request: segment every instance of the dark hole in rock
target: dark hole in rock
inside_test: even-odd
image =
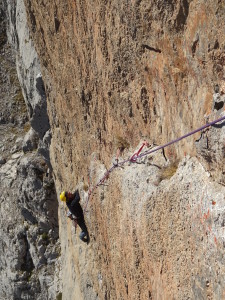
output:
[[[58,32],[60,26],[60,22],[55,16],[55,31]]]
[[[224,104],[224,102],[222,101],[218,102],[217,101],[214,105],[214,109],[219,110],[222,108],[223,108]]]

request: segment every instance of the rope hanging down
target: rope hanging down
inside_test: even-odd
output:
[[[141,158],[152,153],[169,146],[180,141],[181,140],[198,132],[204,129],[224,120],[225,120],[225,116],[222,117],[214,121],[208,123],[195,130],[188,133],[176,139],[161,146],[159,146],[154,149],[152,149],[141,154],[140,153],[143,148],[143,147],[148,145],[147,142],[144,142],[139,150],[129,158],[123,161],[113,165],[104,175],[94,187],[89,189],[87,202],[86,203],[84,212],[85,211],[86,211],[88,203],[95,189],[102,184],[103,184],[106,179],[108,179],[110,173],[116,168],[120,166],[123,166],[125,163],[130,162],[135,163],[138,158]]]

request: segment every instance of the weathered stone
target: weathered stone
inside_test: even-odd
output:
[[[31,115],[41,101],[46,102],[43,95],[39,95],[36,86],[36,76],[40,71],[37,56],[29,37],[29,32],[25,20],[26,15],[22,1],[0,1],[0,94],[1,98],[0,105],[1,122],[0,129],[0,156],[5,158],[5,162],[0,169],[0,276],[0,299],[55,299],[59,289],[60,283],[55,277],[61,272],[59,264],[55,273],[55,266],[57,258],[48,265],[43,250],[46,246],[47,241],[42,240],[42,248],[38,249],[39,233],[39,220],[44,224],[46,228],[52,228],[56,236],[48,245],[48,255],[55,254],[55,245],[58,240],[57,205],[54,184],[51,179],[45,178],[45,184],[48,188],[44,187],[43,178],[47,169],[44,158],[36,153],[31,153],[16,152],[21,151],[25,133],[31,127],[26,123],[28,119],[24,97]],[[23,146],[25,151],[36,149],[39,142],[39,136],[44,135],[44,131],[36,135],[32,128],[27,135]],[[23,90],[22,94],[17,76],[15,62],[15,52],[16,56],[20,82]],[[48,123],[37,126],[43,128],[50,128]],[[14,49],[4,41],[11,40]],[[44,211],[42,207],[44,202],[49,202]],[[6,20],[8,27],[8,39],[6,35]],[[47,112],[42,111],[43,115],[47,116]],[[51,273],[52,279],[50,283],[49,277]],[[40,121],[47,121],[41,117]],[[42,253],[38,257],[38,250]],[[41,105],[46,108],[46,103]]]
[[[25,152],[32,151],[36,149],[37,149],[38,144],[39,140],[39,138],[37,134],[34,130],[35,129],[31,128],[26,135],[23,142],[23,148],[22,146],[23,152]]]
[[[38,153],[40,153],[44,158],[46,162],[46,163],[51,170],[52,170],[52,167],[50,161],[49,149],[51,141],[51,133],[49,129],[45,134],[42,140],[40,140],[38,147]]]
[[[220,93],[216,93],[218,94],[213,94],[213,101],[212,112],[216,112],[215,111],[220,113],[224,110],[225,102],[225,95],[220,95]]]
[[[6,163],[6,159],[2,157],[0,157],[0,165],[2,165]]]
[[[201,135],[200,140],[196,141],[197,153],[198,151],[200,161],[202,162],[204,166],[210,173],[214,180],[222,184],[225,184],[225,166],[224,162],[225,156],[225,148],[224,144],[225,138],[225,121],[221,121],[220,123],[213,125],[210,129],[206,129]],[[217,113],[213,115],[215,117],[213,118],[225,116],[225,113],[219,114]]]
[[[14,154],[10,157],[13,159],[17,159],[19,158],[24,154],[22,152],[19,152]]]
[[[20,149],[21,151],[21,146],[17,144],[18,145],[16,145],[10,150],[11,151],[9,152],[13,154],[19,151]]]
[[[24,217],[27,222],[28,220],[28,223],[33,224],[33,225],[38,223],[37,219],[36,219],[30,211],[23,207],[21,210],[21,213],[23,217]]]
[[[135,148],[144,138],[153,144],[163,144],[205,124],[204,117],[221,102],[223,77],[224,46],[223,35],[225,29],[224,20],[224,4],[220,1],[146,1],[115,1],[98,3],[94,6],[86,0],[75,4],[70,0],[52,5],[25,0],[30,27],[42,66],[42,74],[48,96],[48,107],[52,134],[51,147],[51,158],[57,190],[70,189],[78,185],[82,193],[82,183],[89,181],[94,185],[112,165],[112,158],[116,156],[118,135],[126,146],[121,154],[124,159],[133,154]],[[224,264],[220,258],[223,241],[221,224],[213,221],[223,207],[224,187],[212,181],[221,182],[223,174],[223,128],[214,128],[208,131],[214,146],[210,145],[209,154],[213,161],[210,168],[206,167],[205,150],[200,150],[198,157],[206,169],[194,158],[187,157],[196,155],[195,141],[200,135],[193,136],[167,148],[152,160],[144,159],[117,169],[110,175],[106,184],[101,186],[89,202],[89,212],[85,215],[91,238],[91,246],[86,248],[80,244],[66,220],[64,208],[60,209],[62,260],[63,299],[71,299],[76,294],[78,298],[85,299],[105,298],[116,299],[204,299],[209,296],[221,300],[224,284],[218,279],[223,276]],[[82,201],[85,206],[87,193],[83,192]],[[90,159],[93,152],[98,153],[95,160]],[[212,275],[213,271],[219,270],[220,275]],[[101,285],[97,277],[101,271]],[[68,268],[72,275],[68,280]],[[214,284],[206,285],[207,280]],[[216,92],[220,98],[213,96]],[[177,159],[181,161],[178,167]]]
[[[54,4],[25,1],[30,28],[42,66],[42,74],[45,84],[52,137],[50,154],[57,191],[79,187],[82,197],[82,205],[86,206],[87,194],[82,188],[89,180],[92,185],[99,181],[115,160],[117,149],[123,149],[120,154],[119,161],[132,155],[137,145],[144,139],[159,146],[205,124],[205,116],[215,109],[214,119],[223,107],[217,109],[223,97],[222,86],[224,78],[224,3],[220,1],[159,1],[108,1],[94,4],[89,1],[74,2],[70,0]],[[210,144],[208,149],[197,145],[199,162],[196,158],[195,140],[199,138],[200,133],[164,150],[149,160],[145,159],[116,168],[105,185],[101,185],[89,201],[89,208],[85,215],[91,239],[90,246],[82,245],[67,222],[63,205],[59,210],[61,229],[63,298],[98,299],[180,299],[221,299],[224,288],[224,264],[221,258],[223,251],[223,235],[219,212],[224,210],[224,187],[218,183],[223,179],[224,144],[223,127],[213,127],[208,130]],[[117,142],[118,138],[124,141],[122,148]],[[206,155],[212,160],[207,168]],[[201,138],[199,144],[205,142],[205,138]],[[93,161],[92,153],[98,153]],[[68,269],[71,275],[68,279]]]
[[[30,51],[32,42],[26,25],[23,2],[18,1],[9,18],[15,23],[15,15],[19,16],[16,27],[12,29],[11,35],[20,49],[21,56],[18,63],[21,82],[32,125],[38,132],[41,139],[38,153],[43,152],[47,162],[49,158],[44,138],[48,126],[39,121],[46,121],[44,95],[46,91],[51,128],[51,159],[57,191],[79,187],[82,207],[87,204],[88,191],[83,190],[88,181],[93,186],[99,181],[115,160],[116,152],[120,154],[119,162],[137,152],[143,140],[160,145],[203,125],[212,107],[213,113],[210,117],[215,118],[222,113],[224,69],[224,1],[185,0],[179,1],[104,1],[93,4],[89,1],[57,1],[53,3],[25,0],[30,29],[41,62],[44,87],[40,75],[40,68],[31,69],[39,64]],[[29,293],[27,284],[20,281],[14,290],[18,298],[55,299],[57,294],[66,299],[222,299],[224,290],[224,193],[223,179],[224,175],[224,126],[220,124],[210,128],[207,132],[197,134],[146,159],[139,159],[116,168],[90,198],[85,218],[90,234],[90,242],[87,246],[79,240],[70,221],[66,219],[65,208],[61,202],[59,207],[62,273],[60,277],[63,283],[62,288],[58,280],[60,271],[53,280],[58,289],[49,286],[54,276],[45,276],[45,271],[51,267],[48,244],[45,255],[38,257],[36,240],[43,245],[46,241],[37,238],[37,234],[44,234],[44,229],[28,228],[26,237],[34,268]],[[57,221],[41,214],[45,211],[52,216],[55,202],[49,198],[48,186],[43,184],[45,171],[36,160],[28,163],[21,159],[18,168],[13,161],[1,167],[6,172],[5,187],[9,182],[13,189],[15,177],[22,181],[19,195],[13,194],[20,204],[31,204],[32,212],[41,222],[53,225]],[[3,191],[1,209],[10,210],[8,190]],[[8,232],[13,236],[13,219],[10,215],[11,223],[6,225]],[[6,244],[2,243],[2,248],[8,249],[10,241],[6,239]],[[49,291],[49,295],[41,293],[41,288]],[[118,145],[118,139],[123,141],[123,145]],[[195,143],[197,147],[198,160],[196,156]],[[8,1],[9,8],[14,3]]]

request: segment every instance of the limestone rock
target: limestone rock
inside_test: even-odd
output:
[[[55,266],[60,257],[60,246],[58,242],[58,224],[56,196],[54,183],[43,156],[35,152],[29,152],[38,147],[39,137],[43,132],[38,135],[31,128],[24,139],[25,134],[30,127],[27,122],[28,118],[24,98],[30,100],[34,106],[39,104],[34,94],[38,94],[35,84],[35,74],[37,70],[38,61],[31,43],[28,48],[27,38],[22,34],[24,27],[28,28],[24,22],[25,12],[21,5],[21,1],[0,1],[0,51],[1,55],[0,66],[1,122],[0,127],[0,155],[2,162],[0,169],[0,276],[0,299],[55,299],[60,289],[59,277],[60,265]],[[17,76],[15,61],[15,52],[17,56],[17,63],[22,61],[28,68],[27,76],[19,73],[20,81],[25,97],[23,97]],[[41,125],[45,129],[49,127],[48,123]],[[6,43],[10,38],[12,45]],[[23,53],[23,44],[27,46]],[[27,107],[33,107],[27,101]],[[20,45],[22,53],[18,52]],[[44,123],[47,119],[41,119]],[[37,244],[41,239],[41,245]],[[45,101],[42,94],[41,99]],[[47,152],[47,145],[45,151]]]
[[[39,141],[38,149],[38,153],[39,153],[44,157],[47,164],[50,169],[52,169],[50,161],[49,149],[51,142],[51,136],[52,138],[51,133],[49,129],[45,134],[42,140]]]
[[[57,191],[79,187],[81,191],[83,208],[87,202],[88,192],[82,191],[82,186],[94,187],[114,162],[118,149],[122,148],[119,160],[127,159],[137,151],[140,141],[147,139],[150,144],[161,145],[181,136],[205,124],[205,116],[212,114],[213,119],[222,111],[224,72],[224,35],[225,29],[224,2],[211,0],[153,1],[102,1],[94,4],[86,0],[74,3],[70,0],[52,3],[25,0],[29,26],[40,60],[47,98],[52,138],[50,154]],[[208,130],[209,149],[205,149],[206,139],[204,134],[199,133],[164,149],[164,153],[145,159],[116,168],[105,183],[96,189],[89,201],[89,208],[85,215],[91,240],[87,246],[80,243],[70,223],[66,220],[65,209],[61,203],[59,210],[61,232],[63,299],[72,299],[76,296],[81,299],[208,299],[222,299],[224,288],[223,236],[224,194],[223,178],[224,144],[223,126],[218,125]],[[123,147],[118,146],[117,139],[124,140]],[[208,167],[207,156],[212,160]],[[92,161],[92,153],[97,154]],[[194,142],[200,138],[199,144]]]
[[[225,121],[221,121],[220,123],[214,125],[209,129],[205,130],[201,135],[200,139],[196,143],[197,150],[201,161],[212,176],[216,181],[222,184],[225,184],[225,168],[224,164],[225,154],[225,148],[224,144],[225,138]],[[219,115],[218,112],[214,114],[214,118],[225,116],[225,112]]]
[[[24,153],[25,152],[31,151],[37,149],[39,139],[38,135],[33,128],[30,128],[30,129],[24,138],[23,145],[22,149],[23,149]]]
[[[0,157],[0,165],[2,165],[6,163],[6,159],[2,157]]]
[[[220,113],[224,110],[225,102],[225,95],[222,94],[222,95],[219,93],[217,93],[213,95],[213,104],[212,111],[218,111],[216,112]]]
[[[4,241],[1,247],[1,252],[5,254],[1,258],[2,263],[5,267],[1,274],[2,285],[1,286],[1,297],[3,297],[3,293],[7,291],[7,287],[11,286],[7,293],[8,297],[16,293],[17,297],[33,297],[34,294],[37,299],[42,299],[48,295],[48,289],[46,284],[39,286],[35,283],[37,278],[42,278],[43,282],[48,267],[47,260],[49,255],[53,255],[57,259],[59,252],[55,256],[55,249],[52,253],[52,249],[56,245],[57,239],[50,241],[48,235],[48,227],[57,231],[57,217],[55,220],[57,207],[53,209],[55,198],[55,194],[54,189],[44,189],[42,181],[43,167],[39,164],[40,160],[33,155],[26,157],[20,156],[11,161],[9,161],[5,164],[10,166],[8,173],[6,172],[6,168],[0,171],[2,196],[1,194],[1,235]],[[15,275],[19,275],[21,271],[25,272],[23,278],[20,279],[21,283],[16,285],[13,283],[19,281],[13,279]],[[49,211],[47,205],[45,213],[41,207],[47,200],[52,212],[47,215]],[[42,238],[42,245],[37,248],[38,237]],[[4,273],[11,272],[4,279]],[[45,257],[46,248],[48,248],[48,255]],[[8,187],[10,182],[11,187],[4,190],[4,187]],[[13,168],[16,172],[16,177],[12,171]],[[28,288],[32,284],[34,288]],[[13,236],[12,240],[8,239]],[[16,228],[13,226],[17,224]],[[28,283],[26,283],[29,277]],[[40,290],[41,286],[43,290]]]
[[[19,0],[16,4],[8,0],[9,35],[20,55],[17,59],[17,67],[32,126],[38,133],[40,138],[38,153],[43,153],[47,163],[49,157],[47,147],[52,136],[50,148],[51,167],[40,161],[40,157],[30,153],[16,159],[7,156],[7,163],[0,168],[3,179],[1,210],[9,212],[1,246],[8,258],[0,257],[4,270],[0,288],[3,298],[11,298],[12,288],[17,298],[54,299],[58,296],[66,299],[223,299],[225,266],[224,261],[224,125],[219,124],[152,155],[129,163],[129,159],[139,148],[144,138],[151,144],[161,145],[197,128],[205,123],[205,115],[213,119],[222,113],[224,97],[224,2],[211,0],[151,1],[101,1],[94,4],[88,0],[55,2],[39,1]],[[60,245],[52,243],[57,237],[57,228],[52,229],[57,222],[56,208],[53,204],[53,175],[58,193],[63,189],[71,190],[79,187],[82,207],[88,205],[85,215],[91,242],[87,245],[80,241],[70,221],[66,217],[66,208],[59,203]],[[88,194],[110,168],[118,153],[119,161],[128,160],[123,166],[115,167],[104,183],[94,190],[89,199]],[[6,106],[7,117],[1,115],[2,128],[6,131],[3,122],[16,120],[16,115],[10,115],[11,106]],[[5,149],[12,144],[16,134],[12,134],[0,145]],[[46,99],[48,103],[51,137],[46,119]],[[10,81],[3,71],[1,76],[3,84]],[[13,249],[16,257],[10,258],[8,249]],[[19,191],[13,189],[19,179]],[[14,230],[15,215],[19,226]],[[25,8],[27,14],[30,32],[26,23]],[[117,140],[123,141],[122,147],[118,146]]]

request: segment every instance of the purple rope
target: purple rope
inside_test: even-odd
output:
[[[223,120],[225,120],[225,116],[222,117],[212,122],[206,124],[201,127],[182,136],[181,137],[174,140],[163,145],[139,155],[138,157],[140,158],[149,154],[157,151],[168,146],[177,142],[181,140],[198,132]]]
[[[139,158],[143,157],[157,151],[175,143],[181,140],[198,132],[219,122],[223,120],[225,120],[225,116],[222,117],[212,122],[206,124],[197,129],[186,134],[176,139],[161,146],[159,146],[152,150],[147,151],[137,156],[136,159]],[[116,165],[113,165],[105,174],[99,182],[95,185],[91,191],[91,193],[100,185],[104,182],[105,178],[117,167],[124,165],[127,162],[132,162],[131,158],[128,159],[121,162]],[[90,194],[87,200],[87,201],[85,208],[85,212],[87,207],[89,199],[91,195],[92,194]]]

